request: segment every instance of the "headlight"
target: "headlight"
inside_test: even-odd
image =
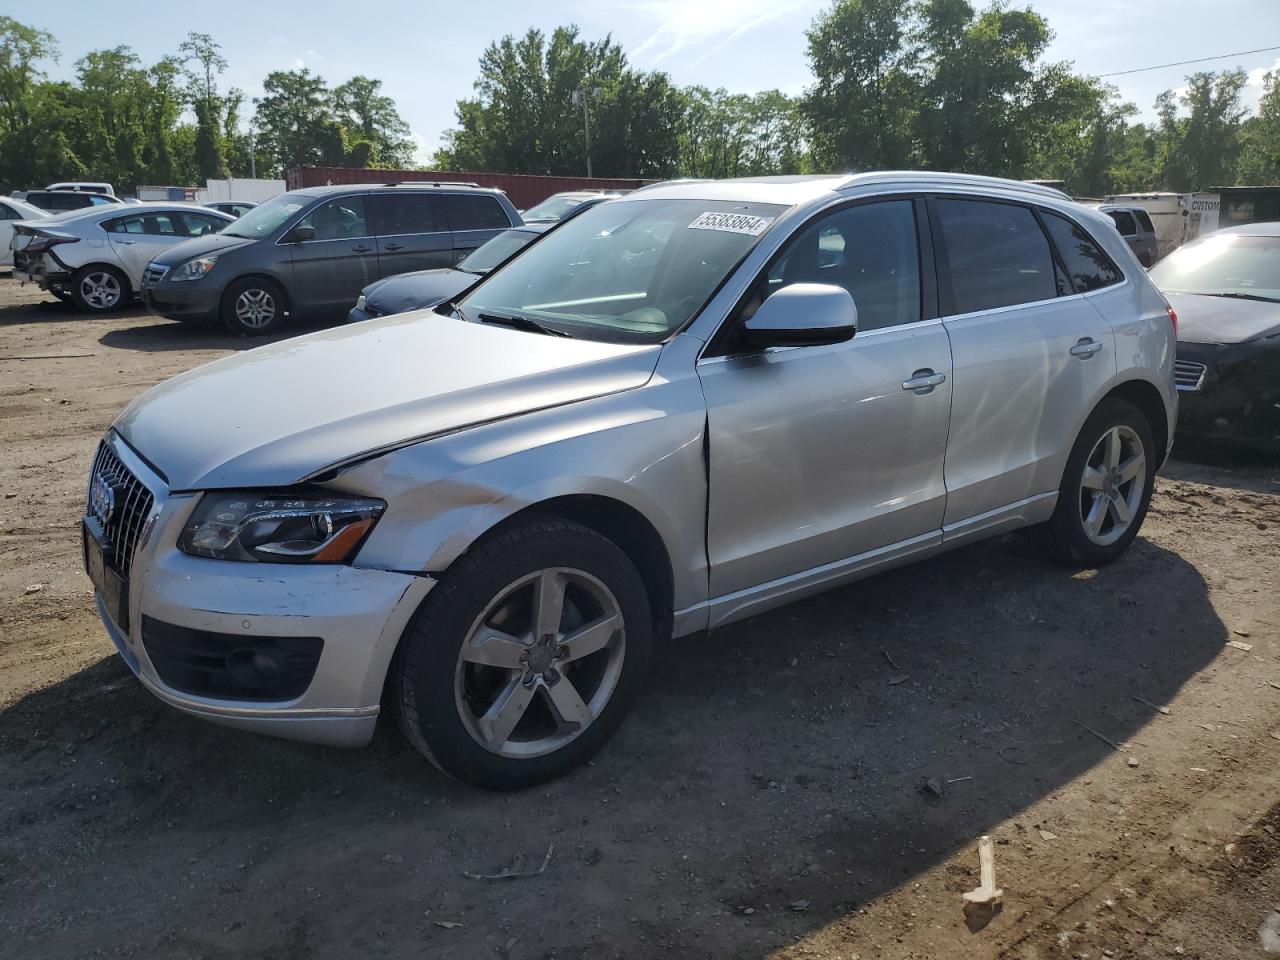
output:
[[[358,497],[283,493],[213,492],[205,494],[178,538],[181,551],[197,556],[226,560],[290,563],[322,563],[337,564],[349,562],[387,505],[383,501]]]
[[[218,259],[217,255],[190,260],[174,269],[169,275],[169,279],[179,281],[197,280],[208,274],[214,267]]]
[[[363,310],[365,308],[366,300],[366,296],[363,294],[359,295],[355,304],[355,309],[359,310]]]

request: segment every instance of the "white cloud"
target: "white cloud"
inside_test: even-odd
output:
[[[414,163],[420,165],[425,165],[429,162],[437,147],[438,143],[417,132],[410,132],[409,139],[414,143]]]
[[[1247,85],[1252,88],[1261,88],[1266,74],[1270,72],[1280,71],[1280,57],[1277,57],[1270,66],[1260,67],[1249,70]]]
[[[292,65],[294,69],[302,69],[306,67],[306,64],[304,60],[300,58],[294,58]]]
[[[686,50],[697,49],[696,63],[716,53],[745,34],[802,7],[819,5],[813,0],[790,0],[786,3],[775,0],[634,0],[618,4],[624,15],[654,24],[652,31],[640,45],[630,52],[630,59],[646,67],[652,67]]]

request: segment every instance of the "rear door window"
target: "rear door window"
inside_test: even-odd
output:
[[[376,235],[389,236],[436,232],[446,229],[440,221],[437,197],[420,193],[395,193],[373,194],[369,199],[370,210]]]
[[[105,225],[109,232],[120,234],[131,234],[169,236],[185,235],[184,231],[179,229],[177,222],[177,214],[162,213],[130,216],[114,220]]]
[[[491,196],[468,196],[455,194],[442,196],[439,198],[446,212],[450,229],[457,231],[504,229],[512,225],[505,211],[496,199]]]
[[[1031,210],[1021,205],[977,200],[939,198],[936,202],[940,230],[945,246],[954,302],[952,313],[963,314],[1055,298],[1060,292],[1054,261],[1048,240]]]
[[[195,213],[182,213],[182,218],[185,224],[186,231],[189,236],[200,236],[218,232],[226,225],[225,221],[207,215]]]
[[[1108,256],[1082,227],[1067,218],[1048,211],[1042,211],[1042,219],[1067,270],[1076,292],[1088,292],[1120,282],[1124,277]]]
[[[1132,214],[1127,211],[1107,211],[1108,214],[1115,223],[1122,236],[1130,237],[1135,235],[1137,231],[1136,223]]]

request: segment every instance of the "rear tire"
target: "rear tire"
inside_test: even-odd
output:
[[[641,688],[651,652],[653,617],[643,579],[617,545],[587,527],[554,518],[535,519],[485,539],[457,561],[433,588],[404,635],[394,663],[390,687],[401,728],[412,744],[445,774],[474,785],[497,790],[519,789],[554,779],[585,763],[616,731]]]
[[[1128,401],[1113,397],[1101,403],[1085,423],[1068,458],[1053,518],[1036,528],[1047,551],[1055,559],[1077,568],[1092,568],[1107,564],[1118,558],[1136,538],[1149,508],[1158,457],[1150,425],[1140,410]]]
[[[81,311],[91,314],[106,314],[121,308],[129,298],[131,291],[128,281],[122,272],[113,267],[99,264],[84,267],[77,271],[72,278],[70,293],[71,299]]]
[[[235,281],[228,286],[222,298],[220,316],[223,324],[231,333],[242,336],[263,336],[275,332],[283,325],[285,312],[285,299],[283,291],[275,282],[265,278],[247,277]]]

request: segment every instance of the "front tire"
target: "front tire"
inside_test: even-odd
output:
[[[1120,398],[1106,399],[1086,421],[1068,458],[1053,517],[1039,529],[1045,546],[1052,557],[1075,567],[1090,568],[1105,565],[1117,559],[1136,538],[1147,513],[1154,485],[1155,465],[1159,461],[1150,425],[1140,409]]]
[[[502,790],[520,789],[559,777],[587,761],[616,731],[640,690],[651,652],[653,618],[645,585],[635,567],[615,544],[587,527],[549,517],[528,522],[486,539],[457,561],[434,588],[408,628],[396,656],[390,689],[402,730],[413,745],[444,773],[476,786]]]
[[[117,269],[104,265],[91,265],[80,269],[73,275],[71,286],[71,299],[81,311],[91,314],[106,314],[119,309],[131,294],[127,278]]]
[[[265,278],[249,277],[237,280],[229,285],[222,298],[220,314],[223,324],[231,333],[243,336],[263,336],[274,332],[283,325],[285,312],[285,299],[283,291],[276,283]]]

